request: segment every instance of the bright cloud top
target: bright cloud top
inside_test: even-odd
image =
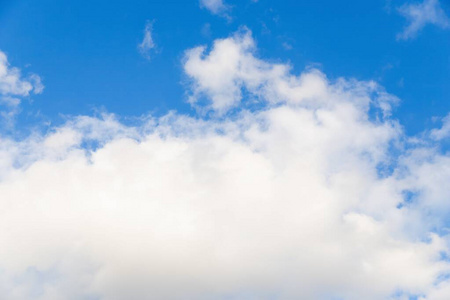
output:
[[[250,32],[244,30],[226,39],[216,40],[208,53],[204,47],[187,50],[183,66],[191,81],[192,103],[204,105],[220,114],[208,119],[194,118],[172,113],[160,118],[147,118],[135,126],[124,125],[111,115],[74,117],[45,135],[36,134],[19,142],[3,137],[0,141],[1,180],[0,185],[0,244],[9,246],[0,248],[0,294],[7,299],[145,299],[149,297],[161,299],[406,299],[410,296],[431,300],[450,298],[448,238],[444,229],[450,212],[448,184],[450,177],[450,156],[441,154],[429,133],[414,139],[405,136],[399,123],[389,117],[390,106],[397,100],[375,83],[342,78],[332,82],[319,70],[307,70],[299,75],[292,74],[288,65],[270,63],[257,57],[255,43]],[[259,109],[245,109],[254,102],[259,102]]]
[[[397,39],[404,40],[415,38],[419,31],[420,31],[428,24],[430,24],[446,29],[450,28],[450,19],[446,15],[444,11],[440,5],[439,0],[425,0],[421,3],[405,4],[399,8],[399,12],[407,19],[409,23],[402,32],[397,35]]]
[[[348,88],[361,91],[361,99],[357,99],[358,104],[367,108],[371,102],[383,108],[384,113],[388,113],[390,107],[389,103],[397,101],[395,97],[387,94],[383,89],[373,81],[364,82],[340,80],[332,87],[327,87],[325,75],[317,70],[312,69],[298,76],[291,74],[289,65],[269,63],[255,57],[256,47],[251,32],[244,28],[231,38],[216,40],[209,53],[205,53],[207,47],[199,46],[186,52],[184,66],[186,74],[191,78],[191,86],[192,94],[189,100],[193,105],[204,98],[208,104],[208,108],[220,114],[224,114],[229,110],[241,104],[244,95],[249,100],[255,102],[265,101],[272,105],[278,103],[301,104],[312,108],[324,105],[334,105],[334,101],[329,101],[331,96],[335,98],[339,94],[345,95]],[[366,96],[371,93],[375,94],[374,100]]]

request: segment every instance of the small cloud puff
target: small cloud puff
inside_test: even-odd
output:
[[[200,6],[205,8],[211,12],[212,14],[226,16],[224,17],[228,17],[227,13],[230,9],[230,7],[221,0],[200,0]]]
[[[7,56],[4,52],[0,51],[0,121],[9,127],[12,126],[14,118],[20,110],[19,106],[23,98],[30,96],[30,94],[39,94],[43,92],[44,88],[40,76],[32,73],[28,76],[24,78],[21,73],[20,69],[15,67],[11,67],[8,61]]]
[[[31,74],[28,78],[23,78],[20,69],[14,67],[10,67],[6,54],[0,50],[0,95],[19,96],[23,97],[28,96],[32,93],[37,94],[41,93],[43,91],[44,87],[39,76],[35,74]]]
[[[442,121],[442,127],[440,128],[433,129],[431,132],[431,137],[435,140],[441,140],[445,139],[450,138],[450,112]]]

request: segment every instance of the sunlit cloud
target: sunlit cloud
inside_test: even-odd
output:
[[[391,114],[392,107],[400,101],[375,82],[344,78],[332,80],[322,71],[312,68],[295,75],[288,64],[277,63],[258,57],[256,43],[250,31],[244,29],[226,38],[215,40],[209,51],[204,45],[187,50],[183,62],[191,103],[201,111],[209,112],[208,117],[183,115],[173,112],[161,117],[147,116],[137,124],[127,125],[117,115],[75,116],[46,133],[36,133],[20,141],[2,137],[0,141],[0,244],[7,247],[0,247],[0,294],[7,299],[145,299],[149,297],[161,299],[332,299],[406,299],[411,296],[427,299],[443,299],[450,296],[447,234],[436,228],[445,228],[450,213],[449,194],[446,184],[450,179],[450,159],[433,144],[446,125],[420,137],[408,137]]]

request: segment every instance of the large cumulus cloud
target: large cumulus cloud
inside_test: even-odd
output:
[[[270,63],[257,57],[255,43],[248,31],[244,30],[228,38],[216,41],[209,51],[203,46],[186,51],[184,66],[189,80],[190,102],[205,111],[214,111],[208,118],[192,117],[172,113],[160,118],[147,118],[134,126],[122,124],[119,117],[106,114],[99,117],[77,116],[46,134],[36,134],[18,142],[4,137],[0,141],[1,182],[0,192],[0,294],[7,299],[407,299],[410,295],[430,300],[449,297],[446,224],[449,208],[450,158],[439,149],[439,141],[446,139],[447,125],[414,138],[405,136],[400,125],[391,115],[391,106],[399,101],[376,83],[343,78],[331,81],[320,70],[307,70],[299,75],[292,74],[288,65]]]

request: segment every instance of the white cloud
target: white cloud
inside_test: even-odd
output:
[[[229,11],[230,7],[223,2],[223,0],[200,0],[200,4],[202,8],[203,7],[207,9],[213,14],[226,16],[226,12]]]
[[[366,82],[340,79],[333,85],[329,85],[325,75],[316,69],[312,69],[297,76],[290,73],[290,65],[275,63],[269,63],[256,57],[256,46],[249,30],[244,28],[230,38],[216,40],[210,52],[206,54],[206,47],[202,46],[186,51],[184,65],[185,72],[190,78],[192,93],[189,101],[194,104],[206,98],[210,105],[209,108],[220,114],[224,114],[230,109],[239,105],[244,94],[248,93],[256,99],[267,101],[272,104],[287,102],[292,105],[299,104],[314,106],[323,105],[326,97],[345,97],[347,90],[352,88],[360,93],[362,98],[358,104],[368,108],[371,101],[375,101],[379,105],[384,107],[385,113],[389,111],[390,107],[387,103],[397,101],[395,97],[388,95],[379,85],[372,81]],[[373,100],[366,96],[369,92],[378,95]],[[329,101],[327,105],[334,104]]]
[[[38,94],[42,92],[44,88],[42,84],[39,76],[35,74],[31,74],[28,79],[22,78],[21,73],[19,69],[15,67],[10,67],[6,54],[0,50],[0,95],[5,96],[16,96],[20,97],[29,96],[30,93]]]
[[[399,124],[385,113],[395,99],[374,83],[342,78],[332,82],[317,69],[293,76],[286,65],[271,63],[255,57],[255,44],[249,32],[241,32],[227,39],[217,40],[208,55],[202,47],[188,51],[185,65],[188,76],[192,76],[193,95],[207,97],[209,108],[224,112],[234,106],[236,113],[203,119],[173,113],[160,118],[149,118],[134,126],[123,125],[112,115],[75,117],[46,135],[35,134],[20,142],[0,137],[0,246],[0,280],[0,294],[6,299],[145,299],[211,299],[405,299],[409,294],[433,299],[448,299],[450,264],[441,258],[448,253],[447,235],[433,230],[444,227],[450,207],[445,183],[450,180],[450,157],[426,146],[409,147]],[[245,102],[256,98],[262,108],[250,111],[245,109]],[[228,57],[230,63],[226,66],[223,57]],[[401,154],[392,155],[391,147]],[[382,175],[383,168],[393,169]],[[205,76],[209,70],[214,78]]]
[[[35,74],[30,74],[27,79],[22,77],[20,69],[10,66],[6,54],[0,50],[0,111],[1,121],[10,127],[14,117],[19,111],[19,107],[22,98],[27,97],[32,93],[37,94],[42,93],[44,87],[39,76]]]
[[[425,0],[421,3],[417,3],[405,4],[397,10],[407,19],[409,23],[402,32],[397,35],[397,39],[401,40],[405,40],[415,38],[418,33],[428,24],[431,24],[445,29],[450,28],[450,19],[446,15],[444,11],[440,5],[439,0]]]
[[[30,82],[32,82],[33,86],[33,93],[37,94],[41,94],[45,88],[40,77],[36,74],[31,74],[29,77]]]
[[[443,120],[443,124],[441,128],[437,128],[432,130],[430,134],[433,139],[438,140],[442,140],[450,137],[450,112]]]
[[[139,53],[143,56],[148,59],[150,59],[151,55],[150,56],[151,50],[155,49],[156,45],[154,41],[152,36],[153,26],[153,22],[150,22],[148,20],[144,29],[144,36],[142,41],[138,46]]]

